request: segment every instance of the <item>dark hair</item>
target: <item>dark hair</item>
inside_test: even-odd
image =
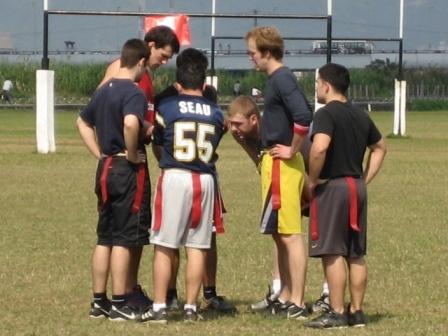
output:
[[[174,31],[170,28],[166,26],[156,26],[149,30],[144,37],[145,43],[154,42],[156,48],[165,48],[166,46],[170,46],[174,54],[178,54],[180,47],[179,41]]]
[[[319,68],[318,72],[321,79],[329,83],[336,91],[345,95],[350,84],[350,76],[348,70],[344,66],[337,64],[333,63],[329,63]]]
[[[196,49],[192,48],[188,48],[181,52],[178,58],[180,57],[179,65],[176,70],[176,80],[183,88],[188,89],[202,89],[203,85],[205,81],[206,73],[206,66],[203,66],[209,63],[208,62],[206,56],[200,51]]]
[[[131,68],[135,66],[142,58],[145,58],[145,64],[149,57],[149,51],[148,47],[146,43],[139,39],[131,39],[126,41],[122,48],[121,53],[120,62],[121,60],[121,67]]]

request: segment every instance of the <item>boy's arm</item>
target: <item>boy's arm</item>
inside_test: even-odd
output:
[[[135,163],[141,163],[145,161],[141,155],[137,152],[138,144],[140,127],[140,123],[138,117],[132,114],[129,114],[124,117],[124,137],[126,148],[126,156],[128,161]]]
[[[385,143],[383,139],[382,139],[375,144],[369,146],[370,151],[368,156],[364,173],[364,179],[366,184],[370,183],[376,175],[380,169],[385,156],[387,151]]]
[[[97,142],[94,129],[92,126],[87,123],[80,117],[78,117],[77,122],[77,127],[81,137],[83,141],[88,149],[97,159],[101,159],[101,151]]]

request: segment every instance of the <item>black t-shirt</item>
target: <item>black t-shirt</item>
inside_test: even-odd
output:
[[[269,78],[264,94],[264,108],[261,125],[261,140],[263,148],[267,148],[276,144],[291,145],[293,135],[294,123],[307,127],[311,124],[312,116],[311,108],[296,79],[291,70],[286,67],[281,67],[272,73]]]
[[[331,137],[331,142],[327,151],[324,165],[319,178],[324,179],[342,177],[346,176],[361,177],[363,173],[362,165],[366,147],[377,143],[382,137],[379,131],[367,113],[348,102],[332,101],[317,111],[314,116],[312,134],[312,140],[315,134],[320,133],[326,134]]]
[[[127,115],[135,115],[138,119],[141,125],[143,124],[144,116],[147,109],[147,101],[143,93],[135,83],[130,80],[124,79],[112,79],[106,83],[99,89],[95,93],[91,100],[79,116],[90,125],[95,127],[96,132],[101,151],[104,155],[111,155],[124,152],[126,148],[123,131],[124,125],[124,117]],[[144,146],[143,142],[139,142],[138,149],[144,150]]]

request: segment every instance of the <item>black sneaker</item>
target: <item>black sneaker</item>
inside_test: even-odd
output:
[[[348,306],[347,311],[347,313],[348,325],[352,327],[365,327],[366,325],[366,318],[364,313],[362,310],[358,310],[353,313],[350,312],[350,306]]]
[[[140,322],[145,323],[163,324],[167,324],[167,314],[166,309],[163,308],[156,312],[151,308],[150,307],[141,317]]]
[[[91,308],[89,312],[89,317],[94,318],[102,318],[109,317],[111,306],[110,300],[106,299],[101,299],[103,300],[95,300],[91,302]]]
[[[204,306],[203,310],[209,311],[213,311],[218,313],[229,314],[233,314],[237,313],[237,308],[233,305],[223,297],[221,296],[216,296],[208,300],[204,298],[203,302]]]
[[[308,318],[308,311],[306,307],[300,307],[293,303],[287,309],[287,317],[288,319],[305,320]]]
[[[330,311],[331,309],[330,302],[328,294],[323,293],[320,298],[315,301],[312,305],[312,311],[316,313],[326,313]]]
[[[184,322],[189,323],[193,323],[202,320],[203,318],[202,316],[192,309],[191,308],[187,308],[184,312]]]
[[[140,310],[141,314],[142,313],[146,311],[151,307],[153,302],[142,288],[140,285],[136,285],[132,293],[128,294],[127,299],[127,304]]]
[[[313,328],[326,329],[336,329],[349,327],[348,326],[347,316],[344,314],[340,314],[332,310],[308,322],[304,323],[305,327]]]
[[[269,285],[268,288],[268,292],[264,299],[261,300],[250,305],[250,309],[254,312],[258,312],[266,310],[272,303],[278,299],[278,296],[273,293]]]
[[[130,304],[126,304],[120,307],[117,306],[113,304],[112,305],[109,316],[109,320],[114,321],[140,320],[141,318],[142,313],[140,309],[129,305]]]
[[[284,303],[280,302],[277,298],[277,300],[273,301],[266,310],[269,314],[274,315],[278,317],[287,317],[288,315],[288,308],[294,303],[288,302],[290,301]]]

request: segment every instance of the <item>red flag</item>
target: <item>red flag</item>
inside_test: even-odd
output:
[[[191,45],[190,32],[188,22],[189,18],[185,15],[175,15],[171,16],[148,16],[144,18],[144,27],[145,33],[154,27],[162,25],[167,26],[174,30],[182,46],[187,45]]]

